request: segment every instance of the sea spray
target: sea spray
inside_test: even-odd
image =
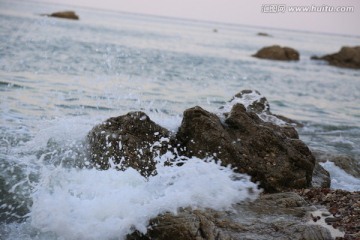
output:
[[[251,182],[249,176],[233,172],[230,167],[224,167],[212,160],[207,161],[193,157],[189,159],[179,159],[180,165],[165,166],[161,160],[157,165],[157,175],[146,179],[133,169],[129,168],[123,172],[112,169],[105,171],[100,171],[93,169],[69,169],[58,167],[43,167],[41,171],[41,179],[32,196],[33,204],[31,208],[30,219],[32,226],[44,232],[53,232],[59,237],[67,239],[124,239],[126,235],[136,230],[145,233],[150,219],[162,213],[169,212],[175,214],[180,207],[205,208],[210,208],[218,210],[229,210],[233,204],[248,200],[254,200],[258,195],[259,191],[256,184]]]

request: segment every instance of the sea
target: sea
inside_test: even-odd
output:
[[[245,89],[257,90],[269,101],[272,112],[301,122],[305,126],[297,129],[301,138],[312,151],[325,153],[331,156],[346,155],[360,162],[360,71],[330,66],[326,62],[310,60],[311,56],[337,52],[343,46],[355,46],[360,44],[360,36],[297,31],[171,18],[24,1],[0,0],[0,239],[121,239],[135,230],[145,233],[150,219],[164,212],[176,212],[183,207],[229,210],[234,203],[255,199],[261,190],[244,175],[238,176],[230,166],[225,167],[209,159],[192,159],[179,167],[165,167],[162,162],[167,156],[158,156],[158,175],[145,179],[132,168],[122,172],[111,169],[104,171],[89,168],[85,145],[87,133],[95,126],[108,118],[122,115],[132,111],[144,111],[152,120],[175,133],[181,123],[184,110],[198,105],[207,110],[215,113],[237,93]],[[301,60],[292,62],[264,60],[251,57],[260,48],[275,44],[292,47],[299,51]],[[360,191],[360,179],[348,174],[329,161],[322,164],[331,173],[332,188]],[[80,21],[52,18],[40,15],[69,9],[74,10],[80,16]],[[271,37],[257,36],[258,31],[269,33]],[[256,189],[250,194],[248,188]]]

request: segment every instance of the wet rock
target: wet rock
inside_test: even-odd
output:
[[[200,107],[196,107],[189,109],[184,112],[184,118],[177,134],[177,138],[182,145],[183,149],[183,154],[187,156],[195,156],[200,158],[211,157],[221,160],[224,165],[231,165],[236,168],[236,171],[249,174],[253,181],[259,181],[261,187],[270,192],[282,191],[291,188],[302,188],[310,186],[315,160],[312,154],[306,145],[294,134],[295,130],[290,127],[284,128],[262,120],[253,112],[248,112],[243,104],[235,103],[229,113],[224,114],[225,117],[223,121],[216,115],[205,110]]]
[[[329,172],[326,170],[317,162],[314,169],[312,179],[312,187],[319,188],[329,188],[331,184],[331,180]]]
[[[118,169],[121,170],[131,167],[139,171],[145,177],[155,174],[155,162],[154,157],[158,156],[165,153],[171,145],[171,133],[166,129],[156,124],[143,112],[131,112],[125,115],[108,119],[91,130],[88,135],[90,158],[93,164],[99,169],[107,170],[112,165]]]
[[[299,52],[292,48],[288,47],[282,47],[278,45],[272,45],[274,46],[265,47],[261,49],[255,54],[252,56],[255,57],[264,59],[279,60],[286,61],[295,60],[299,60]]]
[[[325,55],[321,57],[315,56],[311,57],[311,59],[316,60],[323,60],[327,61],[330,65],[340,67],[347,68],[360,69],[360,46],[350,47],[345,46],[341,48],[339,52],[327,55]]]
[[[79,16],[73,11],[62,11],[60,12],[55,12],[51,14],[47,15],[47,16],[51,17],[62,18],[74,20],[79,20]]]
[[[165,239],[193,240],[210,239],[226,240],[235,239],[263,240],[274,239],[332,239],[328,230],[316,225],[309,225],[305,223],[309,213],[313,208],[308,205],[305,200],[295,193],[280,193],[276,194],[264,194],[259,199],[254,202],[234,205],[234,211],[217,211],[209,209],[199,210],[193,210],[188,208],[180,210],[177,215],[166,213],[151,220],[147,233],[143,235],[137,232],[129,236],[127,240],[144,239],[156,239],[160,240]]]

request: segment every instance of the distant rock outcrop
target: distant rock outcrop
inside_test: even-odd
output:
[[[271,37],[273,36],[269,34],[264,32],[260,32],[256,34],[259,36],[270,37]]]
[[[360,46],[350,47],[346,47],[346,46],[341,48],[339,52],[332,54],[326,55],[321,57],[315,56],[311,57],[311,59],[316,60],[323,60],[327,61],[330,65],[340,67],[347,68],[360,69]]]
[[[55,12],[51,14],[47,14],[47,16],[51,17],[62,18],[74,20],[79,20],[79,16],[73,11],[62,11],[60,12]]]
[[[254,57],[265,59],[277,60],[288,61],[295,60],[299,60],[299,52],[292,48],[288,47],[281,47],[278,45],[272,45],[274,46],[265,47],[259,50],[256,54],[252,55]]]

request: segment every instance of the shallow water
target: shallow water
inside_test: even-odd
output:
[[[360,150],[360,72],[356,70],[335,68],[320,62],[311,61],[310,56],[336,52],[344,45],[354,46],[359,43],[360,37],[298,32],[182,20],[75,8],[81,21],[72,21],[42,17],[37,14],[57,11],[61,7],[28,2],[0,1],[0,187],[1,193],[0,206],[1,234],[8,239],[43,239],[69,236],[57,230],[57,226],[67,226],[63,219],[73,219],[79,229],[73,236],[84,237],[83,233],[88,229],[102,223],[101,231],[109,231],[108,238],[121,235],[134,228],[134,221],[143,227],[149,217],[165,209],[148,210],[148,217],[140,217],[134,213],[134,219],[121,219],[129,223],[122,233],[107,230],[105,221],[120,221],[121,213],[99,217],[96,212],[89,212],[76,206],[82,205],[91,197],[106,194],[96,189],[105,189],[116,200],[123,189],[114,190],[114,181],[122,181],[126,184],[136,184],[130,191],[135,197],[153,183],[142,182],[134,172],[118,176],[110,172],[105,176],[88,168],[83,143],[86,134],[92,127],[109,117],[121,115],[134,110],[143,110],[156,122],[175,132],[180,124],[183,110],[198,105],[208,110],[217,112],[236,93],[244,89],[256,89],[268,98],[273,113],[284,115],[304,123],[305,127],[299,130],[300,136],[313,150],[326,152],[334,155],[343,154],[358,158]],[[272,44],[288,45],[300,51],[301,57],[300,62],[281,62],[262,60],[250,57],[260,48]],[[210,199],[214,203],[242,188],[230,179],[229,170],[219,170],[219,166],[208,164],[204,174],[208,179],[212,176],[223,177],[227,184],[236,184],[227,192],[217,186],[210,190],[220,198]],[[349,178],[332,166],[327,168],[334,175],[333,187],[359,191],[358,179]],[[196,201],[205,197],[195,190],[186,195],[196,197],[182,201],[180,206],[206,207]],[[72,208],[94,216],[93,220],[83,222],[77,218],[83,213],[72,212]],[[174,210],[177,206],[172,203],[173,194],[165,195],[169,204],[163,203],[167,210]],[[256,36],[256,32],[269,32],[275,37],[269,38]],[[15,220],[22,219],[24,215],[28,217],[26,223],[10,223]],[[246,193],[232,199],[233,203],[246,197]],[[213,208],[227,208],[232,202],[227,202]],[[138,206],[136,202],[126,210],[135,211]],[[59,203],[68,204],[68,211],[60,211],[66,207]],[[51,216],[51,221],[43,222],[44,217]],[[174,191],[163,187],[159,191]],[[55,209],[40,206],[60,206]],[[102,202],[107,205],[113,202]]]

